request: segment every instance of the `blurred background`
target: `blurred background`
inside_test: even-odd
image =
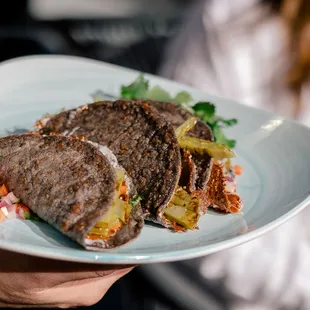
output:
[[[231,98],[290,117],[298,119],[306,125],[310,124],[309,96],[310,54],[310,0],[90,0],[11,0],[2,2],[0,13],[0,62],[18,56],[42,54],[60,54],[86,57],[111,63],[154,74],[161,74],[196,87],[213,94]],[[243,247],[198,261],[191,260],[172,264],[161,264],[138,267],[113,286],[100,303],[87,309],[111,309],[182,310],[186,309],[219,310],[231,309],[236,310],[281,310],[310,309],[308,254],[298,256],[299,247],[309,252],[309,234],[305,242],[298,237],[292,244],[285,243],[295,239],[285,227],[256,242],[249,243]],[[270,255],[261,255],[262,250],[269,250]],[[204,265],[207,272],[203,273],[200,264]],[[164,60],[169,49],[169,61]],[[290,262],[285,265],[283,256]],[[299,226],[293,229],[294,233],[299,230]],[[263,273],[256,270],[269,270]]]
[[[142,0],[92,0],[88,1],[82,0],[15,0],[6,2],[6,6],[2,6],[0,13],[0,40],[1,44],[0,61],[19,56],[38,54],[61,54],[82,56],[100,60],[152,73],[156,72],[160,62],[163,48],[167,40],[175,35],[179,28],[182,15],[186,14],[186,10],[189,4],[187,0],[158,0],[154,1]]]

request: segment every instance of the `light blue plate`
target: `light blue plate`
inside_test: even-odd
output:
[[[239,179],[238,189],[244,202],[243,214],[235,215],[222,215],[210,212],[199,221],[200,230],[183,233],[175,233],[158,227],[146,225],[138,239],[119,249],[103,253],[87,252],[47,225],[18,221],[6,222],[0,225],[0,248],[49,258],[92,263],[116,263],[120,264],[162,262],[193,258],[216,252],[245,242],[264,234],[282,224],[306,207],[309,201],[310,187],[310,133],[309,129],[289,120],[227,100],[214,97],[185,86],[153,76],[146,75],[153,85],[159,85],[174,93],[183,90],[189,91],[196,100],[208,100],[216,104],[219,114],[226,117],[239,119],[239,124],[226,132],[231,137],[237,139],[236,157],[235,162],[243,166],[244,173]],[[72,57],[58,56],[37,56],[21,58],[0,64],[0,135],[5,135],[17,130],[30,129],[34,122],[47,112],[58,112],[63,108],[77,107],[91,101],[91,95],[98,89],[117,97],[119,93],[120,85],[129,83],[137,77],[137,72],[95,61]]]

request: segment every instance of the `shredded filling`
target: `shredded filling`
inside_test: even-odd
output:
[[[241,200],[236,191],[236,182],[235,177],[237,173],[241,174],[241,167],[238,166],[238,171],[233,171],[230,165],[230,158],[236,157],[231,149],[225,145],[191,137],[186,135],[195,125],[197,121],[196,117],[191,117],[175,130],[179,145],[181,149],[190,154],[194,153],[211,156],[216,161],[221,161],[226,164],[225,167],[220,166],[219,170],[222,177],[220,184],[223,188],[223,193],[227,205],[229,204],[232,208],[226,208],[226,212],[236,212],[240,210],[241,206]],[[205,191],[201,190],[197,190],[190,193],[187,185],[182,187],[178,187],[168,205],[163,212],[163,217],[166,222],[177,231],[183,231],[187,229],[193,230],[197,228],[197,224],[200,217],[200,213],[206,213],[207,208],[211,205],[214,205],[214,200],[209,198],[215,196],[222,194],[217,183],[213,179],[213,175],[211,175],[211,179],[208,184],[212,183],[210,188]]]
[[[39,221],[40,220],[38,216],[33,213],[27,206],[22,203],[21,199],[17,198],[12,191],[10,193],[4,183],[3,185],[0,185],[0,223],[5,221],[14,219],[29,220]]]
[[[116,234],[128,221],[129,217],[131,213],[132,207],[129,200],[129,189],[125,177],[125,173],[123,169],[115,168],[117,179],[115,193],[115,197],[113,202],[111,206],[104,216],[99,220],[86,236],[86,239],[95,240],[108,240],[112,236]]]
[[[168,205],[164,210],[164,217],[169,221],[178,225],[173,225],[175,229],[180,231],[186,229],[194,230],[197,226],[197,223],[200,217],[200,213],[201,203],[200,199],[194,195],[189,194],[188,192],[181,187],[178,187]]]
[[[129,189],[126,180],[124,170],[115,167],[117,178],[115,193],[115,197],[111,207],[106,213],[87,234],[86,239],[95,240],[106,240],[117,233],[117,231],[127,223],[132,209],[131,201],[129,199]],[[40,221],[39,217],[32,212],[27,206],[23,204],[21,200],[15,196],[13,192],[9,192],[4,184],[0,186],[0,223],[5,221],[15,219]]]

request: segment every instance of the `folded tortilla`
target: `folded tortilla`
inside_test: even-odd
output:
[[[186,187],[189,192],[196,192],[201,199],[201,208],[204,214],[209,206],[228,213],[236,213],[240,211],[243,205],[242,200],[235,190],[227,190],[226,173],[226,165],[221,164],[206,154],[202,155],[198,154],[192,154],[186,150],[181,150],[182,162],[182,170],[179,185]],[[164,118],[170,122],[175,129],[181,125],[189,118],[193,116],[192,113],[184,109],[175,103],[162,102],[150,100],[148,102],[158,110]],[[207,124],[199,120],[193,129],[186,134],[189,136],[214,142],[214,137],[211,129]],[[229,173],[231,178],[232,172]]]
[[[195,229],[200,216],[201,211],[205,211],[210,204],[206,194],[206,190],[210,175],[213,160],[207,153],[201,154],[196,153],[192,154],[186,150],[180,149],[176,135],[174,130],[194,115],[175,104],[145,100],[139,100],[131,101],[119,100],[114,102],[106,101],[93,103],[52,116],[47,120],[39,122],[40,134],[47,134],[54,133],[69,136],[80,136],[87,140],[109,147],[133,180],[138,192],[143,197],[142,204],[145,219],[154,221],[162,225],[176,230]],[[189,136],[210,141],[214,140],[211,129],[203,121],[198,121],[193,129],[186,134]]]
[[[188,191],[192,192],[196,190],[205,190],[210,176],[213,159],[206,154],[202,155],[198,154],[192,154],[185,150],[181,150],[182,160],[182,171],[179,185],[187,187]],[[187,110],[183,109],[179,104],[149,100],[147,102],[156,108],[163,117],[172,124],[175,129],[184,123],[188,119],[194,115]],[[187,135],[193,137],[214,142],[214,137],[212,131],[208,125],[200,120],[198,120],[195,126]]]
[[[5,184],[9,191],[13,191],[16,196],[22,199],[23,203],[27,206],[43,220],[88,250],[103,250],[121,246],[136,238],[142,229],[144,221],[140,204],[136,202],[132,203],[136,191],[126,171],[119,165],[117,159],[109,149],[73,138],[58,136],[41,136],[37,134],[26,134],[0,138],[0,184]]]
[[[145,219],[156,222],[164,226],[178,230],[195,228],[199,217],[198,206],[198,200],[187,195],[183,189],[178,186],[181,170],[181,155],[174,128],[157,110],[148,103],[142,102],[118,100],[114,102],[104,101],[90,104],[52,116],[47,120],[38,122],[41,134],[48,134],[53,133],[74,136],[81,136],[90,141],[107,146],[112,150],[119,162],[126,170],[136,186],[138,194],[142,196],[142,205]],[[173,216],[173,212],[177,212],[177,220]],[[190,205],[190,210],[185,209],[186,205]],[[166,212],[171,205],[170,212]]]

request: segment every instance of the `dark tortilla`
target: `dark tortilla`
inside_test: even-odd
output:
[[[183,154],[182,159],[183,163],[184,163],[181,177],[181,181],[185,184],[179,184],[188,187],[188,184],[191,184],[188,189],[192,191],[200,189],[205,189],[210,176],[211,167],[212,163],[212,158],[206,155],[202,155],[192,154],[191,156],[193,163],[191,161],[188,154]],[[193,116],[192,113],[182,108],[178,105],[174,103],[163,102],[153,101],[148,101],[174,126],[172,127],[176,128],[185,122],[189,118]],[[193,130],[188,133],[188,137],[189,136],[211,141],[214,141],[213,133],[208,125],[203,122],[199,120]],[[193,170],[192,174],[189,174],[189,168],[192,172]],[[193,181],[193,177],[195,180]],[[192,184],[194,182],[193,186]]]
[[[113,151],[119,162],[125,169],[134,182],[138,192],[143,198],[142,202],[145,212],[145,217],[154,220],[161,222],[161,212],[168,204],[177,186],[181,169],[181,163],[180,152],[174,130],[170,123],[163,118],[154,107],[144,102],[124,101],[120,100],[115,102],[102,101],[90,104],[85,107],[63,112],[51,118],[41,130],[41,133],[55,132],[61,134],[73,134],[79,136],[83,136],[88,140],[107,146]]]
[[[5,137],[0,139],[0,184],[4,184],[34,212],[45,221],[84,247],[91,250],[101,250],[105,248],[112,248],[120,246],[132,240],[138,236],[143,226],[142,212],[140,206],[134,208],[128,223],[100,247],[87,246],[84,241],[84,237],[89,231],[108,210],[114,198],[116,177],[114,170],[103,154],[95,147],[86,142],[75,139],[57,136],[43,136],[30,134]]]
[[[186,188],[189,193],[193,192],[196,190],[197,172],[197,168],[189,151],[185,150],[181,150],[182,164],[182,170],[179,182],[179,185],[184,188]]]

